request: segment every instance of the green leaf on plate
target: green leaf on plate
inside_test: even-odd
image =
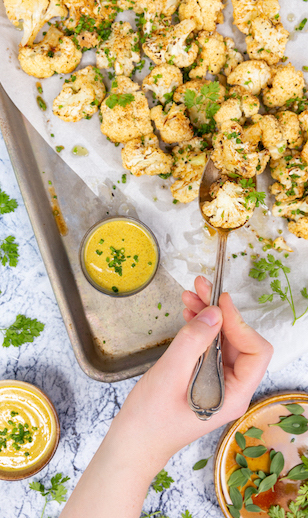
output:
[[[235,439],[238,445],[242,450],[244,449],[246,445],[246,441],[244,436],[240,432],[236,432],[235,437]]]
[[[250,427],[244,434],[244,436],[249,437],[255,438],[257,439],[261,439],[263,432],[261,429],[254,427]]]
[[[248,457],[253,458],[257,458],[263,455],[267,450],[267,448],[266,447],[262,445],[257,445],[259,446],[254,446],[248,447],[243,450],[243,454]]]
[[[233,486],[231,486],[229,491],[231,500],[236,510],[237,508],[239,511],[242,507],[243,503],[243,499],[241,494],[237,487]]]
[[[300,415],[304,413],[304,409],[301,405],[295,403],[291,404],[284,405],[287,409],[287,410],[293,414],[298,415]]]

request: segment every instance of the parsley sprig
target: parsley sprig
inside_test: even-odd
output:
[[[298,490],[298,495],[295,501],[290,501],[288,504],[289,511],[285,512],[285,509],[278,505],[276,506],[271,506],[267,513],[270,518],[285,518],[286,515],[289,518],[302,518],[307,517],[308,511],[308,483],[304,483]]]
[[[220,84],[216,81],[207,85],[203,85],[200,91],[199,96],[194,90],[186,89],[184,97],[184,102],[187,108],[190,109],[196,107],[198,112],[205,111],[206,118],[210,121],[208,123],[202,126],[202,132],[205,133],[213,132],[216,124],[214,119],[214,115],[219,111],[220,105],[216,102],[219,98]]]
[[[165,489],[169,488],[172,482],[173,483],[174,482],[173,478],[169,476],[167,471],[163,468],[157,475],[152,483],[152,486],[156,493],[157,492],[161,492]]]
[[[287,301],[291,308],[293,315],[293,320],[292,325],[296,324],[296,321],[303,317],[308,310],[308,306],[300,316],[296,316],[296,313],[293,296],[288,274],[291,271],[289,267],[283,265],[280,260],[275,260],[274,256],[268,253],[267,258],[262,258],[258,261],[253,263],[253,267],[250,271],[248,275],[260,281],[264,280],[267,276],[267,274],[271,277],[275,277],[276,279],[270,283],[273,293],[269,294],[263,294],[259,299],[260,304],[273,301],[273,298],[275,294],[279,295],[282,301]],[[281,282],[277,278],[279,276],[280,272],[283,272],[287,285],[282,289]],[[301,290],[301,295],[306,299],[308,299],[308,293],[306,287]]]
[[[11,199],[10,196],[0,189],[0,214],[3,214],[13,212],[17,208],[18,204],[16,200],[17,199]]]
[[[15,237],[13,236],[9,236],[4,239],[0,241],[0,261],[4,267],[7,263],[12,267],[16,267],[18,262],[19,253],[18,252],[18,243],[15,242]]]
[[[2,345],[4,347],[8,347],[11,345],[18,347],[26,343],[33,342],[35,337],[39,336],[44,329],[45,325],[36,319],[30,319],[23,315],[19,314],[16,318],[15,322],[7,328],[2,328],[0,330],[4,335],[4,339]]]
[[[58,474],[51,478],[51,485],[49,488],[45,488],[44,484],[38,481],[35,481],[29,484],[30,489],[40,492],[45,499],[45,503],[42,511],[41,518],[43,518],[44,514],[47,504],[51,501],[55,501],[60,504],[66,500],[67,489],[64,484],[71,478],[67,477],[63,477],[62,473],[58,473]]]
[[[265,200],[266,194],[265,192],[257,192],[255,189],[255,183],[254,183],[252,178],[247,179],[243,178],[238,181],[243,189],[247,190],[247,193],[245,197],[246,201],[245,205],[246,209],[249,203],[254,203],[257,208],[260,204],[265,204]]]
[[[122,106],[120,107],[125,107],[129,104],[135,100],[135,99],[134,95],[127,93],[129,94],[112,94],[108,97],[106,101],[106,105],[111,109],[112,109],[117,105]]]

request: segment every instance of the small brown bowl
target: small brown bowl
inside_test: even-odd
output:
[[[93,225],[87,232],[83,238],[80,246],[79,255],[80,263],[82,271],[87,280],[94,288],[103,293],[112,297],[120,298],[134,295],[140,292],[150,284],[154,278],[158,268],[160,259],[160,251],[158,242],[151,229],[139,220],[135,218],[123,216],[111,216],[100,221]],[[129,222],[127,223],[133,224],[139,227],[148,235],[152,242],[156,255],[156,261],[155,266],[149,278],[147,278],[145,282],[136,288],[129,291],[121,291],[115,292],[103,287],[92,278],[87,269],[85,263],[85,251],[87,243],[96,230],[103,226],[105,224],[112,221],[120,221],[118,220]]]
[[[218,444],[215,455],[215,463],[214,480],[217,499],[226,518],[233,518],[227,506],[232,504],[228,489],[227,480],[232,472],[240,467],[236,464],[235,457],[236,453],[242,453],[235,440],[236,431],[244,434],[251,426],[263,430],[262,439],[246,438],[246,446],[254,446],[261,444],[267,446],[268,452],[272,449],[282,452],[286,463],[281,474],[286,475],[291,468],[300,463],[299,451],[308,451],[308,432],[293,436],[276,426],[267,426],[279,422],[279,416],[289,415],[290,413],[284,405],[296,403],[303,406],[305,417],[308,417],[308,394],[300,392],[286,392],[273,395],[253,404],[243,416],[229,425],[223,433]],[[273,490],[260,494],[261,500],[256,499],[256,504],[263,509],[263,512],[249,512],[243,507],[240,512],[240,518],[257,518],[267,516],[267,511],[270,506],[279,505],[287,509],[289,501],[295,499],[300,485],[303,481],[278,480]],[[254,471],[258,469],[268,473],[270,465],[270,453],[265,453],[262,457],[263,467],[251,466],[255,463],[260,463],[259,459],[248,459],[248,467]]]
[[[14,454],[10,455],[12,451],[2,447],[2,451],[0,451],[0,479],[10,481],[23,479],[34,475],[46,466],[52,458],[58,446],[60,435],[60,426],[57,414],[53,405],[47,396],[38,388],[30,383],[14,380],[0,380],[0,430],[10,427],[6,423],[10,420],[15,419],[14,424],[22,423],[24,421],[30,426],[27,429],[33,432],[34,440],[21,446],[14,460]],[[39,443],[40,435],[48,438],[40,445]],[[35,432],[44,426],[44,434],[37,433]],[[24,457],[25,449],[28,456]],[[30,460],[27,465],[25,458]],[[12,430],[8,429],[8,433]]]

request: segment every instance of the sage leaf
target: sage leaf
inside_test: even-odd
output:
[[[246,460],[244,456],[239,453],[237,453],[236,456],[236,460],[237,464],[243,468],[247,468],[248,466],[247,460]]]
[[[270,458],[270,460],[272,460],[274,456],[275,456],[277,452],[273,449],[272,449],[269,454]]]
[[[261,480],[262,479],[258,478],[253,481],[257,488],[258,488],[261,482]]]
[[[202,459],[195,463],[192,469],[195,470],[199,470],[204,468],[207,464],[209,460],[212,456],[210,456],[210,457],[206,459]]]
[[[266,479],[261,480],[258,490],[258,493],[265,492],[272,488],[275,484],[277,481],[277,475],[274,473],[264,478]]]
[[[245,489],[244,498],[244,502],[246,502],[250,499],[253,494],[257,494],[257,492],[258,492],[256,488],[252,486],[250,486]]]
[[[249,437],[255,438],[260,440],[263,433],[264,432],[260,429],[255,427],[250,427],[244,434],[244,436]]]
[[[240,518],[240,513],[238,509],[237,509],[232,505],[228,505],[228,508],[230,513],[233,518]]]
[[[228,485],[231,487],[231,486],[242,487],[246,484],[250,477],[252,472],[247,468],[243,468],[235,471],[231,474],[228,481]]]
[[[293,480],[304,480],[308,479],[308,471],[305,467],[304,464],[300,464],[298,465],[297,465],[290,470],[284,478],[287,478]]]
[[[239,447],[243,450],[245,449],[246,443],[245,437],[240,432],[236,432],[235,437],[235,439]]]
[[[259,471],[257,474],[262,481],[267,476],[266,473],[262,472],[264,471]]]
[[[284,405],[290,413],[291,413],[295,415],[300,415],[304,413],[304,409],[301,405],[294,403],[292,404],[290,404]]]
[[[254,504],[249,504],[251,505],[246,505],[245,507],[248,512],[263,512],[263,510],[258,506]]]
[[[252,498],[248,498],[250,499],[247,499],[247,501],[245,501],[245,506],[248,505],[252,505],[253,503],[253,502]]]
[[[278,426],[286,432],[289,433],[297,435],[303,434],[303,433],[307,432],[308,428],[308,421],[304,416],[300,415],[292,415],[282,419],[281,418],[279,423],[272,424],[268,426]]]
[[[279,476],[284,467],[284,463],[285,463],[283,454],[281,452],[277,452],[273,457],[271,461],[270,468],[270,472],[271,474],[274,473],[278,476],[277,477]]]
[[[242,496],[240,492],[237,487],[231,486],[229,491],[231,500],[235,508],[239,510],[242,508],[243,502]]]
[[[253,458],[257,458],[263,455],[267,450],[267,448],[266,447],[262,445],[257,445],[259,446],[254,446],[248,447],[243,450],[243,454],[248,457]]]
[[[308,471],[308,459],[305,455],[301,455],[301,459],[303,464]]]

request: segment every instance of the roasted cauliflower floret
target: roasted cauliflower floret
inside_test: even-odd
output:
[[[276,116],[279,122],[280,128],[282,132],[283,137],[287,143],[287,147],[291,149],[298,148],[303,142],[302,134],[299,120],[299,116],[295,113],[290,111],[284,111],[282,112],[278,112]]]
[[[225,122],[236,119],[241,123],[245,122],[245,117],[251,117],[258,113],[260,105],[259,101],[257,97],[253,95],[244,88],[239,86],[235,86],[237,87],[232,87],[229,91],[230,98],[222,103],[220,109],[214,118],[218,126],[220,126]]]
[[[241,63],[242,63],[244,59],[241,53],[235,48],[235,44],[232,38],[226,37],[224,39],[226,47],[226,62],[225,62],[223,71],[226,76],[229,76],[232,71]]]
[[[134,176],[149,175],[157,175],[162,174],[167,175],[171,173],[172,159],[171,155],[164,153],[159,147],[159,142],[157,136],[153,133],[133,139],[126,143],[121,152],[124,167],[130,171]]]
[[[112,30],[108,40],[102,41],[97,50],[96,57],[97,66],[100,68],[109,68],[114,67],[116,75],[122,75],[129,76],[134,68],[134,63],[138,63],[140,60],[140,51],[138,43],[139,39],[137,33],[134,32],[129,22],[114,22],[112,26]]]
[[[216,31],[212,33],[205,31],[201,31],[198,35],[197,40],[201,51],[197,58],[197,66],[188,73],[191,78],[201,78],[205,77],[207,73],[216,74],[219,72],[226,62],[226,46],[223,37]]]
[[[215,127],[215,123],[213,117],[219,109],[221,104],[224,100],[225,92],[225,88],[217,82],[212,82],[208,80],[195,79],[184,84],[178,87],[173,97],[174,101],[178,103],[185,103],[187,108],[189,117],[193,125],[202,130],[204,134],[214,131]]]
[[[216,167],[224,174],[228,174],[233,173],[238,174],[246,178],[250,178],[263,172],[269,159],[269,153],[267,150],[259,151],[255,151],[255,147],[251,146],[249,142],[245,142],[242,128],[237,122],[228,121],[222,125],[219,133],[213,137],[214,152],[211,157]]]
[[[281,157],[284,153],[286,149],[287,145],[287,141],[285,139],[278,120],[272,115],[264,115],[260,121],[261,133],[261,139],[265,148],[269,151],[270,154],[273,159],[277,159]]]
[[[297,185],[295,182],[290,189],[287,189],[286,186],[278,182],[276,182],[269,186],[269,192],[274,195],[277,202],[284,202],[291,201],[302,198],[304,194],[305,190],[303,185]]]
[[[153,91],[153,98],[159,100],[163,104],[169,102],[172,95],[175,90],[179,86],[183,84],[183,77],[181,72],[179,68],[173,65],[166,64],[160,65],[154,68],[149,75],[145,77],[142,84],[142,88],[144,92],[149,91]]]
[[[227,80],[228,84],[233,85],[238,85],[243,87],[254,95],[259,95],[260,91],[268,84],[271,79],[271,70],[269,66],[264,61],[258,60],[250,60],[239,64],[228,77]]]
[[[279,252],[284,251],[292,253],[293,251],[287,244],[285,240],[282,236],[279,236],[273,241],[272,246]]]
[[[243,188],[237,183],[228,180],[226,181],[222,181],[218,189],[215,184],[210,187],[210,192],[212,191],[214,200],[210,202],[205,202],[201,209],[204,215],[208,217],[210,222],[214,227],[225,228],[236,228],[241,226],[252,217],[255,204],[248,198],[247,200],[247,194],[253,189]]]
[[[153,130],[150,117],[150,110],[144,93],[139,90],[139,85],[135,83],[125,76],[118,76],[114,82],[109,97],[102,102],[101,107],[102,120],[101,129],[102,133],[108,137],[111,141],[125,143],[133,139],[152,133]]]
[[[143,49],[146,55],[151,58],[156,65],[160,65],[166,63],[173,64],[180,68],[190,66],[196,59],[198,52],[198,46],[193,42],[189,45],[187,44],[186,39],[195,28],[195,22],[192,20],[184,20],[176,25],[170,27],[169,31],[157,32],[153,33],[146,41],[143,45]]]
[[[124,10],[128,9],[129,3],[131,7],[137,14],[144,13],[145,17],[148,15],[152,17],[158,15],[162,15],[165,17],[171,17],[175,12],[179,4],[180,0],[137,0],[133,1],[129,0],[120,0],[119,7],[123,8]],[[121,4],[121,2],[125,2],[124,8]]]
[[[63,0],[69,11],[69,16],[63,23],[71,30],[77,29],[77,34],[80,34],[80,30],[86,33],[92,33],[96,26],[99,26],[102,21],[112,22],[116,16],[117,12],[117,4],[111,0]]]
[[[222,0],[184,0],[180,3],[179,10],[179,17],[181,21],[185,19],[193,19],[196,23],[196,31],[204,30],[209,31],[214,31],[216,28],[216,23],[222,23],[224,22],[222,11],[225,7]]]
[[[304,110],[298,117],[303,134],[305,140],[308,140],[308,110]]]
[[[276,202],[272,208],[272,212],[273,216],[278,217],[284,217],[291,220],[296,221],[300,220],[303,216],[308,219],[308,197],[299,200],[295,200],[287,202],[280,202],[282,203]]]
[[[299,152],[293,155],[288,149],[282,158],[275,160],[271,160],[270,164],[271,170],[271,174],[272,178],[276,180],[282,184],[289,193],[289,195],[294,195],[294,188],[299,186],[303,186],[308,179],[308,165],[303,160]]]
[[[173,177],[177,179],[171,187],[171,191],[174,198],[183,203],[187,203],[193,200],[198,196],[200,183],[204,168],[207,162],[207,157],[208,153],[205,149],[207,145],[203,139],[195,136],[192,140],[183,142],[178,146],[174,147],[172,151],[173,159],[173,164],[172,173]]]
[[[288,230],[299,238],[308,239],[308,217],[300,217],[296,222],[292,221],[288,223]]]
[[[63,74],[72,72],[78,65],[81,60],[82,54],[80,51],[69,37],[64,36],[62,32],[53,26],[51,26],[42,41],[31,46],[22,47],[19,52],[18,57],[21,67],[27,74],[39,78],[44,78],[51,77],[54,73]]]
[[[269,65],[273,65],[278,63],[282,59],[288,39],[289,33],[283,26],[281,23],[274,24],[267,18],[263,14],[252,21],[249,35],[246,38],[247,51],[250,59],[262,59]]]
[[[104,85],[102,76],[96,68],[89,66],[78,71],[68,80],[66,80],[59,95],[55,99],[53,103],[53,113],[64,121],[73,122],[79,121],[83,118],[90,118],[97,110],[105,96],[106,90]]]
[[[293,98],[299,97],[303,97],[303,89],[305,85],[302,71],[297,71],[290,62],[288,65],[279,65],[271,67],[271,74],[272,76],[271,85],[265,88],[263,92],[263,101],[265,105],[272,108],[275,107],[280,107],[284,106],[286,102]]]
[[[243,87],[239,86],[234,86],[229,91],[229,97],[239,99],[240,101],[241,109],[245,117],[249,118],[259,113],[260,103],[258,98],[249,92]]]
[[[151,109],[151,119],[154,121],[157,128],[160,132],[161,139],[165,142],[170,144],[178,142],[181,142],[192,139],[193,133],[189,118],[185,115],[186,109],[184,104],[177,105],[174,102],[166,114],[161,105],[155,107]]]
[[[23,46],[32,44],[36,36],[47,21],[54,17],[66,17],[67,13],[67,10],[63,4],[62,0],[40,0],[36,1],[32,0],[4,0],[4,3],[9,20],[17,27],[22,19],[23,23],[23,27],[24,33],[20,45]]]
[[[279,10],[280,8],[278,0],[232,0],[233,8],[234,23],[242,33],[249,34],[252,21],[261,14],[270,19],[274,23],[279,23]]]
[[[216,121],[218,128],[224,123],[235,119],[240,122],[244,122],[242,119],[242,114],[241,103],[239,99],[235,98],[230,98],[223,102],[220,107],[219,111],[214,115],[215,123]]]

